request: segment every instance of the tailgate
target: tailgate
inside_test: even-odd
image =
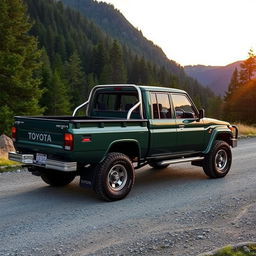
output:
[[[59,120],[43,118],[15,117],[16,137],[15,147],[20,148],[18,147],[30,149],[33,151],[36,150],[44,150],[48,148],[63,149],[64,139],[64,135],[67,131],[69,126],[69,120]]]

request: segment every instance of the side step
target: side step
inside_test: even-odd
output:
[[[161,164],[173,164],[180,163],[189,162],[196,161],[200,161],[204,159],[204,157],[192,157],[188,158],[185,158],[175,159],[162,161]]]

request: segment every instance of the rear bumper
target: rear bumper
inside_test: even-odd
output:
[[[35,162],[34,155],[32,154],[20,154],[13,152],[9,152],[8,156],[9,160],[10,160],[22,163],[28,165],[37,166],[48,169],[52,169],[60,171],[69,172],[73,172],[77,171],[77,162],[67,162],[49,159],[46,160],[45,164],[41,165],[39,165]]]

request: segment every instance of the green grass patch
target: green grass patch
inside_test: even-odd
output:
[[[256,245],[246,245],[248,246],[244,246],[237,248],[233,248],[230,246],[228,246],[218,251],[214,256],[256,256]]]
[[[20,167],[14,166],[10,166],[6,167],[0,167],[0,173],[9,172],[13,172],[18,170],[19,168],[20,170]]]

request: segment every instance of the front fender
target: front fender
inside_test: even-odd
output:
[[[231,143],[231,139],[233,136],[232,132],[226,127],[219,127],[215,128],[209,127],[208,130],[212,129],[212,132],[207,146],[205,150],[204,152],[203,150],[203,154],[208,154],[212,148],[213,145],[217,137],[221,135],[223,136],[228,135],[230,142],[228,141],[226,141],[230,144]]]

